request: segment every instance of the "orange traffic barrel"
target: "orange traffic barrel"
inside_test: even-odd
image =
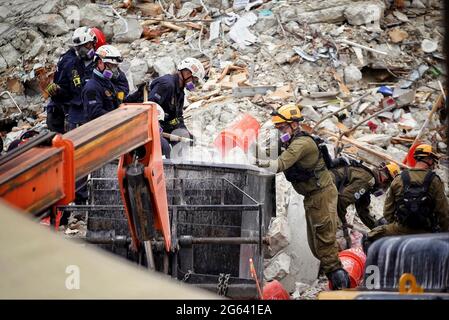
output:
[[[350,288],[355,288],[359,285],[362,280],[366,261],[366,256],[361,247],[352,248],[344,250],[339,253],[339,257],[344,269],[348,272],[350,280]],[[331,283],[329,281],[329,288],[332,289]]]
[[[264,286],[263,291],[263,299],[266,300],[290,300],[290,296],[279,281],[275,280],[269,282]]]
[[[260,125],[258,121],[253,117],[249,114],[244,114],[244,115],[231,124],[228,128],[222,130],[215,140],[214,144],[218,149],[223,157],[233,148],[237,147],[241,148],[245,152],[247,152],[249,147],[256,139],[258,135],[260,129]]]

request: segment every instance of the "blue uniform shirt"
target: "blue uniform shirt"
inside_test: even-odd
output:
[[[92,69],[85,65],[85,62],[77,54],[75,49],[71,48],[64,54],[60,58],[57,65],[57,69],[55,73],[53,82],[59,85],[61,88],[55,96],[51,97],[51,100],[47,108],[50,110],[55,107],[63,108],[65,106],[68,110],[70,122],[81,123],[84,119],[81,95],[82,89],[86,82],[90,77]]]
[[[184,96],[184,92],[183,88],[180,88],[178,74],[169,74],[157,78],[152,81],[149,90],[149,100],[155,102],[160,105],[166,114],[166,117],[162,124],[164,131],[171,131],[169,127],[177,127],[177,125],[170,125],[170,120],[179,119],[180,123],[183,123],[182,116],[183,116]]]
[[[87,82],[82,92],[82,99],[87,121],[89,121],[99,117],[117,108],[120,103],[116,96],[117,92],[112,82],[108,79],[104,78],[102,74],[98,70],[94,69],[91,79]]]

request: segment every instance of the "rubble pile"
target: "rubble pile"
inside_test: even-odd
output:
[[[207,80],[199,90],[186,93],[185,122],[199,144],[188,157],[194,161],[200,154],[203,160],[221,162],[248,162],[238,150],[227,159],[223,159],[210,147],[220,132],[246,112],[263,124],[268,121],[272,110],[288,102],[298,102],[305,119],[304,126],[329,139],[337,152],[361,159],[374,167],[387,160],[402,162],[415,138],[420,135],[421,139],[432,144],[441,155],[447,153],[446,132],[448,118],[444,111],[444,74],[442,0],[405,0],[403,8],[396,8],[392,0],[270,1],[266,0],[154,1],[109,1],[105,4],[97,4],[90,1],[52,0],[18,1],[4,1],[0,6],[0,128],[5,148],[26,129],[45,127],[47,95],[43,90],[49,82],[59,56],[69,48],[71,33],[76,27],[85,25],[102,29],[109,43],[116,45],[126,60],[120,66],[127,75],[131,90],[155,77],[176,71],[176,65],[184,58],[190,56],[201,60],[207,71]],[[295,260],[285,249],[299,231],[291,230],[286,222],[291,192],[290,186],[280,175],[277,179],[277,207],[279,220],[273,222],[270,236],[274,239],[265,273],[265,281],[286,279]],[[295,298],[309,298],[325,287],[318,280],[293,287],[305,279],[290,279],[288,285]],[[382,198],[372,198],[373,212],[380,217],[382,213]],[[348,214],[348,220],[362,230],[364,226],[354,215],[353,207]],[[447,167],[447,157],[443,157],[441,163]],[[446,177],[446,172],[442,169],[439,176]]]

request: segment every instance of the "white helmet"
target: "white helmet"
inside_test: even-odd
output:
[[[95,34],[91,29],[91,28],[84,26],[85,27],[80,27],[75,30],[72,36],[72,45],[77,46],[85,44],[89,42],[96,42],[97,39]]]
[[[202,83],[205,76],[205,70],[203,65],[198,59],[192,58],[187,58],[180,62],[178,66],[178,71],[180,71],[184,69],[188,69],[192,74],[192,76],[197,78]]]
[[[115,64],[117,65],[123,61],[123,59],[119,50],[115,47],[111,45],[104,45],[100,47],[96,51],[95,55],[96,59],[100,58],[104,63],[108,63]]]

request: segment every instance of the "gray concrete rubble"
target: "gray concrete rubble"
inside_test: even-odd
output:
[[[279,135],[270,122],[272,110],[288,103],[299,103],[304,120],[304,129],[313,130],[327,141],[331,152],[362,160],[368,167],[375,167],[388,159],[402,163],[418,134],[442,156],[438,172],[443,179],[447,179],[447,135],[448,115],[440,108],[435,112],[430,112],[446,84],[443,38],[442,0],[420,0],[404,1],[405,8],[396,8],[393,0],[243,1],[220,0],[160,1],[133,1],[131,8],[125,8],[124,1],[112,0],[94,3],[88,0],[5,0],[0,3],[0,129],[5,151],[10,143],[28,129],[46,129],[46,107],[48,99],[42,88],[54,73],[59,57],[70,48],[72,31],[81,26],[97,27],[103,30],[108,42],[120,50],[124,59],[121,68],[127,76],[131,89],[158,76],[176,72],[177,65],[186,57],[195,57],[203,63],[207,76],[204,84],[192,92],[186,91],[184,116],[186,125],[195,137],[195,145],[184,149],[177,157],[187,160],[221,163],[253,164],[246,151],[234,145],[223,158],[216,143],[221,132],[240,121],[244,115],[249,115],[262,125],[257,146],[264,151],[263,160],[277,159]],[[266,253],[265,280],[278,279],[295,299],[314,299],[319,292],[327,289],[327,281],[319,272],[319,261],[312,256],[307,243],[306,227],[302,199],[280,173],[276,175],[276,215],[268,234],[272,242]],[[351,205],[346,218],[357,227],[350,234],[355,240],[360,239],[360,230],[366,230]],[[372,197],[371,210],[374,216],[381,217],[384,196]],[[83,224],[74,220],[66,234],[77,235]],[[338,234],[340,247],[345,244],[340,230]]]

